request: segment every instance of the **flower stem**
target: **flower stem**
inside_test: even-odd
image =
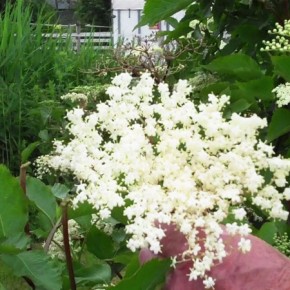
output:
[[[67,268],[69,276],[70,284],[70,289],[72,290],[76,290],[76,284],[75,279],[73,266],[71,253],[70,248],[69,240],[68,221],[68,214],[67,210],[68,208],[67,203],[66,203],[62,205],[62,219],[63,237],[63,241],[65,253]]]
[[[28,162],[26,163],[21,165],[20,168],[20,185],[24,193],[26,199],[26,170],[27,168],[30,164],[30,162]],[[29,237],[30,235],[30,231],[29,222],[27,222],[27,224],[25,226],[25,232]]]

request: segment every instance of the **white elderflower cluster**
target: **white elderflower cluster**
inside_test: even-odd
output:
[[[66,94],[62,96],[61,95],[61,99],[66,100],[70,100],[72,102],[77,102],[81,101],[83,102],[87,102],[88,98],[85,94],[81,93],[71,92]]]
[[[48,253],[52,258],[56,258],[61,260],[65,260],[63,237],[62,228],[59,228],[55,233],[52,241],[50,245]],[[78,224],[73,220],[69,220],[68,223],[69,234],[70,240],[70,246],[73,251],[74,255],[80,252],[81,248],[79,244],[79,242],[83,237],[83,236],[80,232],[80,228]]]
[[[266,46],[260,50],[263,51],[272,51],[289,52],[290,50],[290,41],[289,43],[290,35],[290,20],[285,19],[287,20],[284,20],[284,26],[283,26],[278,23],[275,24],[276,28],[272,30],[269,30],[268,33],[271,34],[276,35],[275,38],[270,41],[263,41],[263,44]]]
[[[110,99],[104,103],[98,104],[95,112],[87,112],[80,108],[76,108],[68,112],[67,117],[69,123],[67,127],[72,137],[68,143],[54,141],[54,152],[38,159],[39,173],[43,174],[52,169],[63,174],[72,174],[77,181],[75,197],[73,201],[74,207],[86,200],[96,208],[101,219],[108,219],[113,208],[122,206],[129,221],[125,231],[131,235],[127,245],[133,251],[140,248],[147,247],[156,254],[162,252],[160,240],[167,234],[161,224],[174,224],[187,238],[188,248],[179,259],[192,259],[193,267],[188,275],[190,279],[203,278],[206,286],[211,287],[215,281],[206,275],[216,261],[220,262],[227,255],[226,246],[220,236],[224,228],[221,224],[229,214],[233,214],[237,221],[225,225],[229,234],[240,234],[241,238],[236,246],[243,252],[250,250],[250,242],[246,237],[251,231],[247,223],[243,223],[246,213],[243,206],[246,200],[259,207],[274,218],[286,219],[288,212],[284,209],[281,201],[285,198],[289,199],[288,191],[283,192],[290,169],[290,161],[279,157],[275,157],[271,146],[258,139],[259,130],[267,125],[266,120],[254,115],[245,117],[234,113],[228,120],[223,117],[223,109],[229,101],[229,97],[210,94],[207,102],[196,105],[189,98],[192,89],[186,80],[180,80],[171,93],[167,84],[161,83],[156,87],[154,81],[148,73],[144,73],[136,84],[131,84],[132,77],[128,73],[123,73],[113,79],[112,84],[107,91]],[[265,172],[272,173],[271,181],[263,177]]]
[[[95,225],[97,229],[101,230],[102,231],[106,234],[108,235],[112,235],[114,229],[114,225],[101,219],[100,218],[98,215],[93,214],[91,223]]]
[[[272,90],[272,92],[276,94],[276,102],[278,107],[280,107],[288,105],[290,102],[290,83],[286,82],[288,83],[278,85],[277,87]]]

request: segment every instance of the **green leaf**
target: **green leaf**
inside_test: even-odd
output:
[[[272,245],[274,241],[274,234],[277,233],[278,230],[275,224],[275,222],[265,222],[260,229],[257,234],[258,237],[262,239],[268,243]]]
[[[241,81],[247,81],[259,78],[263,75],[258,65],[252,58],[247,55],[243,54],[232,54],[234,55],[229,55],[216,58],[212,62],[207,65],[202,66],[212,72],[214,72],[223,75],[232,77],[237,79]]]
[[[108,290],[126,290],[130,289],[139,290],[152,290],[156,289],[155,287],[159,285],[165,281],[166,275],[170,269],[171,260],[167,259],[167,260],[154,259],[144,264],[134,275],[133,275],[126,279],[123,279],[117,286],[113,287],[109,287]]]
[[[166,22],[174,28],[176,28],[178,24],[179,23],[177,19],[173,17],[170,17],[166,19]]]
[[[116,263],[120,263],[126,265],[128,265],[127,268],[131,262],[132,262],[135,258],[138,264],[138,267],[135,269],[138,269],[140,265],[139,264],[139,259],[138,254],[132,252],[127,249],[127,250],[117,255],[113,258],[113,261]],[[126,275],[127,273],[129,271],[126,271]],[[137,270],[133,271],[136,272],[136,271]]]
[[[51,189],[52,192],[55,197],[62,199],[66,198],[67,196],[70,191],[70,189],[66,186],[64,184],[56,183],[56,185],[55,183]]]
[[[87,286],[93,286],[96,284],[105,284],[110,282],[111,278],[111,270],[110,266],[106,263],[102,263],[104,264],[98,264],[87,268],[82,266],[77,269],[76,267],[75,272],[75,278],[76,282],[78,285]]]
[[[236,83],[239,88],[245,95],[265,101],[269,101],[273,100],[273,92],[272,94],[273,86],[273,78],[268,76],[265,76],[255,80],[251,80],[247,82],[236,82]]]
[[[209,95],[207,94],[215,93],[213,94],[218,94],[222,93],[225,89],[229,87],[229,83],[227,82],[218,82],[210,84],[205,87],[201,89],[200,94],[202,97],[206,97]]]
[[[26,249],[28,245],[30,240],[28,236],[23,232],[22,233],[18,233],[14,236],[12,236],[8,238],[1,243],[0,244],[0,253],[11,254],[16,254]]]
[[[192,0],[177,0],[179,1],[173,0],[147,0],[144,7],[144,14],[141,19],[137,27],[143,26],[148,24],[149,25],[154,25],[158,22],[167,18],[184,9],[191,4],[192,4]]]
[[[56,210],[57,204],[55,198],[50,189],[50,188],[38,179],[32,177],[28,177],[26,183],[27,188],[26,189],[26,194],[30,201],[34,202],[37,208],[47,217],[51,224],[52,225],[54,225],[56,217]]]
[[[278,75],[282,77],[287,81],[290,81],[290,57],[285,55],[281,55],[283,56],[272,56],[272,62],[274,66],[274,72]]]
[[[30,278],[36,285],[42,289],[49,290],[61,290],[61,274],[58,268],[55,267],[53,263],[44,252],[38,251],[29,251],[27,252],[23,252],[17,255],[5,255],[7,254],[0,255],[1,260],[11,268],[16,276],[26,276]]]
[[[128,219],[124,214],[124,207],[115,207],[112,211],[112,217],[119,222],[125,225],[128,223]]]
[[[0,290],[7,290],[3,285],[0,281]]]
[[[139,255],[138,253],[134,253],[133,257],[132,255],[130,261],[127,265],[126,268],[126,272],[124,278],[128,278],[133,276],[141,267],[140,262]]]
[[[69,208],[68,211],[69,219],[74,219],[84,216],[92,215],[90,214],[96,213],[96,209],[94,209],[92,205],[87,202],[83,202],[83,203],[78,204],[78,207],[74,209],[73,208]]]
[[[267,138],[270,142],[287,133],[290,132],[290,110],[282,108],[278,108],[280,109],[275,110],[268,128],[268,133]]]
[[[21,163],[23,164],[28,161],[28,160],[33,152],[40,144],[40,142],[38,141],[33,143],[32,143],[27,146],[21,153]]]
[[[251,105],[247,100],[243,99],[240,99],[236,101],[235,102],[230,104],[228,107],[228,110],[229,108],[231,112],[234,112],[238,113],[242,112],[250,107]]]
[[[28,220],[28,211],[27,202],[25,198],[24,194],[19,184],[19,180],[12,176],[6,167],[0,164],[0,238],[14,236],[19,233],[24,233],[24,228]]]
[[[101,259],[109,259],[113,257],[115,252],[115,244],[111,237],[95,227],[92,227],[89,232],[87,236],[87,240],[86,242],[88,250],[92,253],[97,257]]]

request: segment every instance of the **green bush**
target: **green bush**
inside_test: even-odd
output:
[[[56,39],[43,37],[43,24],[51,21],[51,15],[40,10],[35,25],[31,25],[32,20],[32,7],[24,4],[24,0],[19,0],[13,5],[7,3],[5,10],[0,16],[0,125],[0,162],[5,163],[14,173],[18,168],[21,162],[20,157],[21,151],[31,143],[39,140],[39,134],[43,140],[49,141],[54,138],[54,134],[59,132],[65,108],[61,104],[59,96],[76,86],[93,84],[97,81],[87,71],[94,68],[95,64],[102,54],[94,49],[91,43],[84,45],[78,54],[72,50],[71,40],[62,38]]]

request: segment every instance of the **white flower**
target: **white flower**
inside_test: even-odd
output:
[[[238,247],[242,252],[243,253],[249,252],[251,249],[251,240],[243,238],[241,238],[241,239],[238,243]]]
[[[65,100],[69,100],[73,102],[80,101],[82,101],[87,102],[88,98],[85,94],[81,93],[78,93],[72,92],[70,93],[69,93],[65,95],[61,96],[61,99]]]
[[[207,278],[203,280],[203,283],[206,289],[210,289],[210,288],[214,287],[215,283],[215,280],[211,277],[207,277]]]
[[[274,92],[276,95],[276,102],[279,108],[280,107],[285,106],[289,104],[290,102],[290,83],[286,82],[288,83],[278,85],[276,88],[274,88],[272,92]]]
[[[135,85],[131,85],[131,75],[123,74],[116,77],[108,89],[109,100],[97,106],[96,112],[88,112],[79,108],[69,111],[67,115],[68,122],[67,129],[72,138],[67,142],[54,141],[54,151],[49,155],[38,158],[38,174],[47,174],[50,168],[60,174],[73,176],[76,181],[76,194],[72,202],[75,207],[86,200],[97,210],[96,221],[108,218],[115,207],[124,206],[124,214],[128,220],[125,230],[130,237],[127,246],[133,251],[146,246],[155,253],[162,252],[161,240],[166,234],[163,229],[156,226],[156,222],[167,224],[174,224],[187,240],[188,248],[181,256],[185,258],[191,257],[194,266],[188,274],[190,280],[200,278],[205,279],[207,286],[214,281],[205,275],[217,261],[221,262],[227,254],[221,235],[223,231],[222,222],[232,211],[239,223],[234,222],[226,225],[226,231],[232,235],[238,234],[243,237],[237,246],[243,252],[250,250],[250,241],[244,238],[252,231],[248,225],[243,223],[245,215],[244,202],[247,197],[273,218],[286,219],[288,214],[282,203],[282,199],[289,198],[289,191],[282,194],[275,187],[285,187],[287,177],[290,171],[290,161],[274,155],[273,147],[259,140],[259,130],[267,125],[266,120],[254,115],[246,117],[234,113],[229,119],[224,119],[223,110],[230,100],[229,96],[216,96],[210,93],[208,103],[194,104],[190,97],[193,88],[186,81],[180,80],[171,92],[168,85],[163,83],[156,87],[150,74],[145,73]],[[263,176],[268,170],[273,178],[266,182]],[[206,237],[202,239],[201,230]]]
[[[233,212],[233,213],[235,217],[235,219],[239,220],[243,220],[246,215],[246,212],[244,208],[236,208],[238,209],[234,209]]]

